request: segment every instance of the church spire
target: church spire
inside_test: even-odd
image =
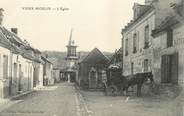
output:
[[[69,41],[68,45],[72,45],[72,39],[73,29],[71,29]]]
[[[68,46],[75,46],[75,42],[72,37],[74,36],[72,36],[73,34],[73,29],[71,29],[69,40]]]

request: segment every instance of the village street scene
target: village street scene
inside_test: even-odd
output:
[[[104,5],[105,2],[108,7],[112,3],[113,9],[100,8],[95,1],[88,3],[89,1],[83,3],[90,5],[84,9],[72,6],[59,8],[41,7],[36,8],[28,6],[22,7],[23,18],[18,17],[17,19],[9,18],[19,12],[9,13],[15,10],[10,7],[1,5],[0,8],[0,116],[183,116],[184,114],[184,0],[134,0],[130,2],[118,0],[125,5],[121,9],[121,4],[112,2],[108,3],[102,0],[98,3]],[[80,12],[71,19],[69,18],[72,8]],[[72,20],[72,26],[63,26],[61,25]],[[115,19],[123,12],[123,19]],[[44,17],[34,18],[39,15],[35,13],[39,13]],[[97,9],[89,10],[95,4]],[[103,14],[105,9],[111,14]],[[100,19],[106,15],[109,19]],[[54,19],[59,16],[62,19]],[[90,24],[93,19],[94,24]],[[117,22],[122,22],[122,26]],[[12,20],[15,20],[16,26]],[[59,39],[60,35],[64,37]],[[68,16],[65,20],[64,16]],[[113,36],[117,34],[121,36]],[[60,15],[61,11],[64,14]],[[118,28],[114,25],[119,25]],[[43,32],[45,35],[41,36]]]

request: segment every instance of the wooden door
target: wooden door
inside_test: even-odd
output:
[[[162,56],[161,67],[161,82],[164,83],[170,83],[171,81],[171,56],[169,55],[164,55]]]

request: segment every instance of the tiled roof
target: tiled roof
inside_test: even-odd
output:
[[[2,32],[6,37],[8,39],[13,43],[18,44],[24,44],[22,40],[15,34],[11,32],[5,28],[4,27],[0,27],[0,29]]]
[[[109,63],[109,61],[110,61],[108,57],[103,54],[99,49],[96,48],[92,50],[80,63]]]
[[[4,47],[11,50],[13,53],[22,55],[25,58],[36,61],[37,62],[43,63],[42,62],[40,59],[36,58],[31,54],[26,51],[27,50],[29,50],[30,49],[36,53],[42,53],[37,49],[36,49],[25,43],[23,43],[25,42],[21,40],[17,35],[3,27],[0,27],[0,40],[2,40],[1,42],[4,46],[2,47]]]
[[[10,41],[7,39],[6,38],[2,32],[0,30],[0,42],[3,46],[4,47],[8,49],[10,49],[11,45]]]
[[[9,33],[8,35],[7,32],[8,34],[7,29],[5,32],[5,28],[1,27],[0,28],[0,33],[1,43],[3,44],[3,48],[4,47],[11,50],[12,52],[16,54],[21,53],[21,49],[14,44],[12,43],[13,39],[12,40],[8,39],[11,38]]]

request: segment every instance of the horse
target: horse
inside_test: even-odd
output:
[[[143,83],[150,81],[151,81],[151,83],[152,85],[154,81],[152,72],[147,72],[145,73],[136,73],[135,75],[127,76],[126,77],[127,81],[127,85],[124,89],[123,87],[123,92],[125,89],[127,94],[128,93],[128,89],[129,87],[137,85],[137,95],[138,97],[141,96],[141,90]]]

